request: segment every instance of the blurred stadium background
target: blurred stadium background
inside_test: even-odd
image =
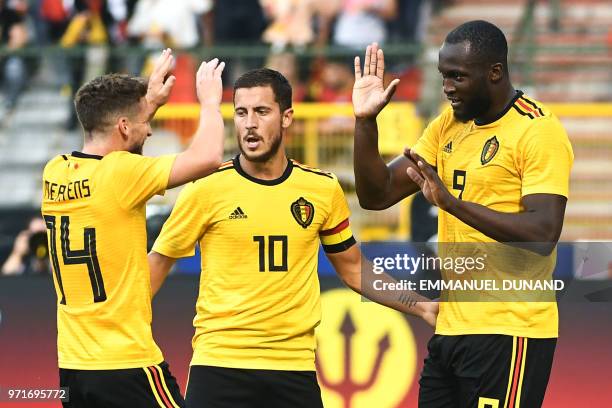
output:
[[[245,70],[265,65],[283,72],[293,84],[296,120],[287,141],[290,156],[308,165],[337,173],[351,206],[353,230],[360,241],[426,242],[436,231],[435,212],[418,196],[379,213],[360,209],[354,191],[352,163],[352,60],[371,41],[380,41],[385,51],[389,78],[398,77],[402,80],[393,102],[379,119],[382,152],[392,158],[417,139],[426,122],[438,113],[443,104],[436,53],[447,32],[466,20],[486,19],[502,27],[509,40],[511,72],[515,86],[548,105],[563,121],[574,147],[575,159],[562,242],[612,241],[612,1],[601,0],[307,0],[0,0],[0,72],[3,82],[0,112],[0,266],[14,250],[15,239],[39,212],[42,168],[47,160],[57,154],[81,149],[82,136],[71,105],[72,95],[82,83],[105,72],[118,71],[146,75],[150,60],[163,46],[172,46],[178,61],[174,71],[178,79],[169,104],[158,112],[144,154],[155,155],[180,151],[196,127],[198,114],[193,73],[201,60],[217,57],[227,62],[225,77],[226,158],[237,154],[232,117],[231,88],[234,80]],[[325,312],[320,334],[320,380],[328,407],[415,407],[418,376],[429,332],[423,325],[335,290],[340,285],[324,261],[320,270]],[[32,226],[20,274],[0,280],[0,385],[50,386],[56,385],[54,299],[50,279],[35,259],[45,256],[44,245]],[[610,302],[586,304],[561,304],[561,337],[545,407],[612,406],[607,374],[612,363]],[[190,350],[191,323],[197,278],[197,260],[182,261],[155,303],[155,332],[180,382],[184,385]],[[178,189],[152,200],[148,210],[151,239],[176,200]],[[348,319],[356,326],[352,353],[345,354],[340,326]],[[589,278],[612,280],[612,251],[603,267]],[[569,245],[562,251],[572,265],[576,246]],[[343,365],[351,363],[352,377],[342,378]],[[373,367],[377,352],[385,356],[380,366]],[[389,347],[382,340],[386,332],[392,338]]]

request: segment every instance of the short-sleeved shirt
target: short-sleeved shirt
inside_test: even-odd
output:
[[[463,122],[456,120],[450,107],[430,123],[413,149],[426,161],[437,168],[437,173],[452,194],[463,200],[479,204],[496,211],[508,213],[520,213],[522,197],[533,194],[552,194],[568,197],[570,172],[573,161],[573,151],[567,135],[560,121],[542,104],[517,91],[516,96],[494,121],[484,124],[473,121]],[[436,330],[438,334],[456,335],[463,334],[503,334],[530,337],[558,337],[558,314],[555,302],[441,302]],[[439,211],[438,242],[443,243],[478,243],[495,241],[444,211]],[[556,251],[553,251],[547,269],[546,278],[550,279],[555,265]]]
[[[282,176],[274,180],[261,180],[250,176],[240,167],[240,161],[238,157],[222,165],[216,173],[188,185],[181,193],[173,210],[152,250],[174,259],[193,255],[196,243],[200,244],[202,269],[194,325],[196,330],[193,340],[194,355],[190,364],[249,369],[314,370],[315,328],[321,320],[320,293],[317,271],[319,244],[328,252],[342,252],[355,243],[349,224],[349,208],[336,176],[290,160]]]
[[[161,352],[153,340],[151,328],[151,300],[150,271],[147,260],[145,204],[150,197],[165,193],[175,155],[151,158],[125,152],[113,152],[103,157],[74,152],[69,155],[59,155],[47,163],[43,175],[42,214],[47,225],[51,260],[58,303],[58,359],[60,368],[75,369],[112,369],[135,368],[159,364],[163,359]]]

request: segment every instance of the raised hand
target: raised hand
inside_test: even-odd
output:
[[[409,153],[413,162],[417,164],[418,170],[411,166],[407,167],[407,172],[410,178],[419,186],[425,197],[430,203],[444,210],[446,210],[455,198],[448,190],[438,175],[435,169],[411,149]]]
[[[214,106],[216,107],[220,105],[223,91],[221,75],[223,71],[225,64],[224,62],[220,62],[216,57],[212,60],[207,62],[203,61],[198,70],[196,77],[196,87],[198,99],[201,105]]]
[[[352,98],[354,113],[356,118],[375,118],[378,114],[390,100],[399,82],[399,79],[394,79],[385,90],[383,84],[383,79],[385,66],[383,49],[378,48],[378,43],[373,43],[366,48],[364,66],[362,75],[360,59],[357,55],[354,60],[355,81],[353,89]]]
[[[176,80],[175,76],[169,74],[174,64],[174,59],[171,49],[165,49],[155,63],[151,74],[148,81],[148,86],[147,93],[145,97],[147,102],[151,118],[159,107],[165,104],[168,100],[172,88]]]

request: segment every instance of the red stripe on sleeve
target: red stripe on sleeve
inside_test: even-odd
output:
[[[335,227],[329,230],[322,231],[320,232],[320,236],[327,236],[336,234],[342,231],[348,227],[349,225],[349,219],[347,218]]]

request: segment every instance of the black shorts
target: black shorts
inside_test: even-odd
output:
[[[424,408],[534,408],[541,407],[550,375],[556,343],[556,338],[539,339],[501,335],[468,335],[454,336],[434,335],[428,343],[429,354],[426,358],[420,380],[419,407]]]
[[[186,404],[188,408],[322,408],[321,392],[314,371],[289,371],[229,368],[195,365],[190,367],[189,379],[186,394]]]
[[[109,370],[88,370],[60,369],[60,387],[68,387],[69,401],[63,403],[63,408],[183,408],[185,404],[176,380],[171,374],[167,363],[163,362],[158,365],[140,368]]]

